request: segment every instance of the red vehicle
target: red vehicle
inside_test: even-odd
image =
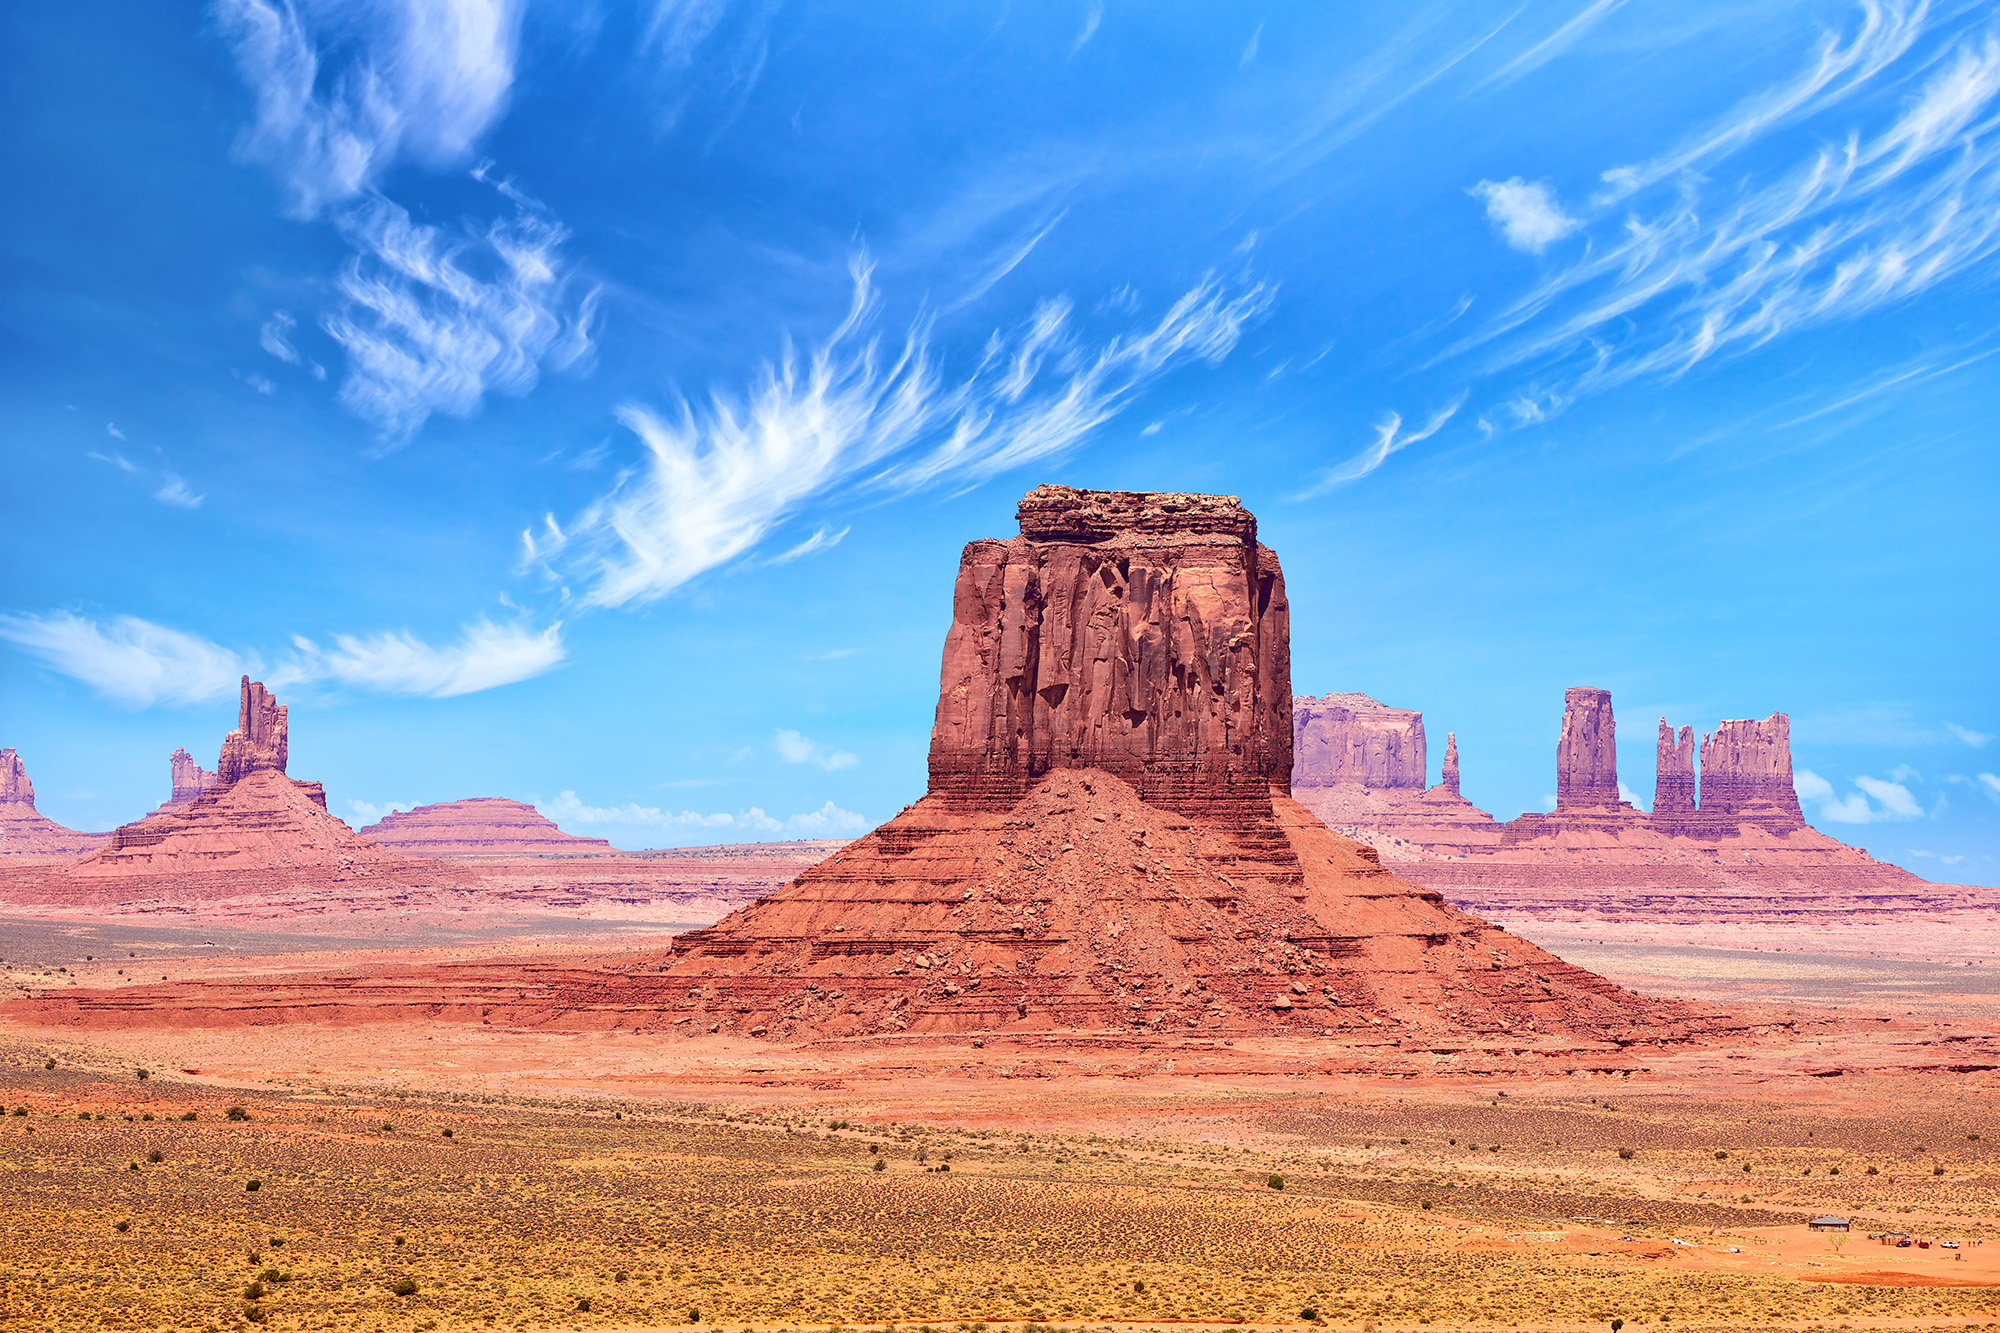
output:
[[[1931,1247],[1932,1241],[1925,1239],[1927,1240],[1919,1240],[1917,1243],[1918,1248],[1923,1248],[1927,1249]]]
[[[1908,1237],[1896,1240],[1896,1247],[1901,1248],[1912,1246],[1912,1242]]]

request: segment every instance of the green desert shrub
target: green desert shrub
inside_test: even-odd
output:
[[[403,1278],[394,1283],[391,1289],[394,1294],[399,1297],[406,1297],[416,1294],[418,1286],[414,1280],[407,1278]]]

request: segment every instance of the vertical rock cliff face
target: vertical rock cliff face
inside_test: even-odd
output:
[[[1329,786],[1350,782],[1377,789],[1424,789],[1427,770],[1426,742],[1421,712],[1385,706],[1363,693],[1333,693],[1320,697],[1293,700],[1294,785]]]
[[[284,773],[287,762],[288,709],[277,702],[262,683],[253,683],[246,675],[241,680],[238,727],[226,736],[222,744],[217,773],[220,784],[231,785],[252,772],[268,770]]]
[[[1619,801],[1614,721],[1609,690],[1575,686],[1565,692],[1565,707],[1557,753],[1557,814],[1618,807]]]
[[[70,856],[83,854],[102,844],[108,835],[78,832],[61,825],[41,814],[36,808],[34,791],[23,762],[14,748],[0,749],[0,855]]]
[[[930,792],[970,808],[1005,809],[1054,770],[1090,768],[1120,776],[1147,802],[1191,813],[1243,800],[1268,801],[1270,787],[1288,788],[1292,768],[1287,605],[1279,562],[1256,541],[1256,520],[1232,497],[1085,491],[1043,485],[1020,501],[1018,538],[969,543],[959,566],[930,755]]]
[[[1789,720],[1787,714],[1775,713],[1762,720],[1724,720],[1702,741],[1699,814],[1702,825],[1713,835],[1748,823],[1776,832],[1805,827],[1794,785],[1789,746]]]
[[[1659,723],[1656,756],[1656,788],[1650,820],[1654,827],[1664,832],[1677,833],[1692,829],[1696,816],[1697,787],[1694,766],[1693,727],[1683,726],[1678,733],[1662,718]]]
[[[1456,796],[1460,795],[1460,783],[1459,760],[1454,731],[1448,735],[1446,751],[1443,760],[1440,786],[1451,795]]]
[[[167,806],[184,805],[198,798],[203,792],[220,784],[218,775],[202,768],[184,748],[177,748],[170,757],[171,791]]]

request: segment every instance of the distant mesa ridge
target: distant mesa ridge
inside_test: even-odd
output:
[[[188,804],[198,798],[203,792],[221,785],[218,774],[202,768],[184,748],[177,747],[170,757],[171,794],[165,805],[172,806]]]
[[[104,844],[109,835],[102,833],[87,833],[67,828],[41,814],[36,807],[34,791],[23,760],[13,748],[0,749],[0,856],[66,857],[84,854]]]
[[[603,855],[613,852],[608,840],[567,834],[530,804],[508,799],[489,797],[419,806],[407,812],[392,812],[360,830],[360,835],[388,849],[407,854],[432,857]]]

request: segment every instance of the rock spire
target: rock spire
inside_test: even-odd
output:
[[[1610,691],[1588,687],[1572,687],[1565,691],[1565,706],[1557,752],[1557,814],[1618,807],[1619,801],[1614,720]]]
[[[252,682],[247,675],[241,678],[238,726],[223,740],[216,776],[222,785],[231,785],[254,771],[272,770],[282,774],[286,771],[288,739],[288,709],[280,705],[261,682]]]
[[[1695,751],[1692,726],[1682,726],[1677,734],[1663,716],[1659,722],[1656,752],[1656,786],[1650,820],[1654,827],[1666,832],[1681,832],[1692,828],[1696,815],[1697,788],[1694,766]]]
[[[1460,782],[1459,757],[1454,732],[1448,732],[1447,745],[1443,760],[1440,786],[1454,796],[1460,795]]]
[[[198,798],[204,791],[219,785],[219,775],[202,768],[184,748],[177,748],[170,757],[171,791],[167,806],[184,805]]]
[[[1701,822],[1718,833],[1748,823],[1776,832],[1805,827],[1794,785],[1789,745],[1789,720],[1787,714],[1775,713],[1761,720],[1740,719],[1719,721],[1716,730],[1703,738],[1699,789]]]

